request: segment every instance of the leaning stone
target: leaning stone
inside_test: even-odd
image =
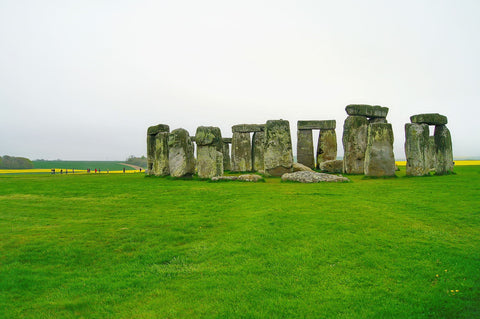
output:
[[[343,169],[343,160],[330,160],[320,163],[319,169],[320,168],[323,172],[332,173],[342,173]]]
[[[253,174],[244,174],[246,175],[242,175],[238,176],[238,180],[240,181],[251,182],[257,182],[263,179],[262,176]]]
[[[230,171],[231,169],[231,165],[230,148],[229,143],[225,143],[224,141],[223,148],[223,166],[224,170],[226,170]]]
[[[250,139],[250,133],[234,132],[232,136],[232,171],[239,172],[252,170],[252,149]]]
[[[253,171],[257,171],[256,172],[265,170],[264,169],[264,146],[265,134],[266,133],[264,131],[256,132],[253,133],[252,144],[252,167]]]
[[[300,163],[293,163],[293,172],[302,171],[308,171],[313,172],[313,170],[311,168],[304,165]]]
[[[155,135],[160,132],[167,133],[171,132],[170,131],[170,129],[168,125],[164,124],[157,124],[159,125],[151,126],[147,129],[147,135]]]
[[[285,120],[270,120],[266,122],[265,135],[265,143],[264,164],[266,173],[273,176],[280,176],[285,173],[292,172],[293,160],[292,144],[291,140],[289,122]]]
[[[209,145],[205,146],[197,146],[197,169],[198,177],[203,178],[211,178],[217,175],[217,153],[216,149],[214,145]]]
[[[190,176],[194,174],[195,170],[195,162],[193,148],[193,144],[190,139],[188,131],[180,128],[172,131],[169,135],[168,141],[169,153],[169,161],[170,175],[173,177],[179,177]]]
[[[427,159],[427,155],[429,146],[429,128],[427,124],[407,123],[405,126],[405,144],[406,166],[406,176],[419,176],[428,175],[430,167]]]
[[[335,129],[336,127],[336,120],[308,120],[304,121],[298,121],[297,124],[297,129],[300,130],[307,130],[316,129],[320,130],[325,129]]]
[[[315,164],[314,151],[313,144],[312,129],[297,129],[297,162],[302,164],[310,168],[314,168]]]
[[[337,140],[336,133],[334,129],[329,129],[327,130],[320,130],[318,141],[317,150],[317,168],[323,161],[335,160],[337,156]]]
[[[240,125],[236,125],[232,126],[232,133],[246,133],[255,132],[264,131],[265,127],[265,125],[263,124],[238,124]]]
[[[350,180],[340,175],[334,175],[322,173],[313,172],[305,171],[298,171],[300,172],[288,173],[281,176],[282,181],[290,181],[304,183],[332,182],[347,182]]]
[[[369,125],[368,130],[368,137],[367,146],[365,154],[365,175],[368,176],[378,177],[389,176],[395,176],[395,161],[393,151],[393,132],[391,124],[378,123]]]
[[[436,155],[435,175],[442,175],[449,174],[453,173],[453,165],[454,167],[453,158],[452,144],[450,132],[445,125],[437,125],[434,132]]]
[[[387,115],[389,110],[387,107],[375,106],[361,104],[355,105],[357,104],[353,104],[346,107],[346,111],[348,115],[365,116],[371,118],[385,118]]]
[[[432,125],[443,125],[447,124],[448,121],[446,116],[438,114],[439,113],[426,113],[424,114],[420,114],[411,116],[410,119],[412,123],[418,123]]]
[[[364,163],[367,140],[367,135],[368,121],[366,117],[362,116],[348,116],[344,123],[344,128],[342,140],[344,149],[344,173],[351,174],[364,174]]]

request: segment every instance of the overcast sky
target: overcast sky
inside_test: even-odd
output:
[[[436,112],[447,116],[453,141],[454,156],[480,156],[480,0],[352,1],[231,1],[63,0],[0,0],[0,155],[24,156],[33,159],[96,160],[123,160],[129,155],[146,155],[146,128],[161,123],[170,125],[171,130],[182,127],[194,135],[197,126],[219,126],[224,137],[231,137],[231,125],[243,123],[263,123],[270,118],[290,120],[292,139],[296,145],[296,120],[336,119],[339,155],[343,155],[341,140],[346,105],[354,103],[374,104],[389,107],[388,121],[394,126],[396,159],[404,158],[404,125],[413,114]]]

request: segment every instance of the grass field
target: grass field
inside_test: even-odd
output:
[[[67,169],[84,170],[88,169],[95,170],[95,168],[105,171],[108,169],[112,171],[121,170],[125,167],[126,170],[134,170],[131,166],[121,165],[122,161],[33,161],[34,167],[36,169],[50,169],[54,168],[59,170],[60,169]]]
[[[143,174],[67,175],[0,175],[0,318],[278,318],[480,318],[480,166],[455,167],[456,175],[406,178],[403,169],[393,179],[366,179],[361,176],[350,176],[352,183],[316,184],[281,183],[276,177],[257,184],[237,182],[214,183],[163,178],[145,178]]]

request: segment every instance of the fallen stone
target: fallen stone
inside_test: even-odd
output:
[[[293,172],[304,171],[308,171],[313,172],[313,170],[309,167],[300,163],[293,163]]]
[[[335,160],[337,156],[337,140],[336,133],[334,129],[330,129],[326,130],[320,130],[317,147],[317,168],[323,161]]]
[[[315,166],[314,149],[313,144],[312,129],[297,129],[297,162],[302,164],[313,169]]]
[[[287,173],[281,176],[282,181],[290,181],[304,183],[309,183],[330,182],[347,182],[350,180],[340,175],[334,175],[322,173],[305,171],[299,171],[301,172]]]
[[[263,124],[240,124],[232,126],[232,133],[248,133],[255,132],[264,131],[265,127],[265,125]]]
[[[448,121],[446,116],[438,114],[439,113],[426,113],[424,114],[420,114],[411,116],[410,119],[412,123],[416,123],[432,125],[443,125],[447,124]]]
[[[342,140],[344,149],[344,158],[343,160],[344,168],[343,172],[349,174],[364,174],[364,165],[365,153],[367,142],[367,135],[368,121],[366,117],[362,116],[348,116],[344,123],[344,128]]]
[[[270,120],[266,122],[265,133],[265,144],[264,162],[266,175],[267,174],[274,176],[281,176],[285,173],[292,172],[293,160],[292,144],[291,140],[289,122],[285,120]]]
[[[253,133],[252,144],[252,169],[257,172],[259,171],[263,171],[264,169],[264,148],[265,134],[264,130],[259,132],[255,132]]]
[[[429,127],[427,124],[407,123],[405,125],[405,144],[406,166],[406,176],[419,176],[428,175],[430,168],[427,156],[429,151]]]
[[[445,125],[437,125],[434,132],[435,146],[435,175],[442,175],[449,174],[453,173],[453,166],[454,168],[453,157],[452,144],[450,132]]]
[[[389,110],[387,107],[375,106],[360,104],[353,104],[347,106],[346,109],[347,114],[350,115],[361,116],[365,116],[371,118],[385,118],[387,115]]]
[[[169,163],[170,175],[173,177],[181,177],[190,176],[194,174],[195,170],[195,161],[193,148],[193,144],[190,139],[188,131],[180,128],[172,131],[169,135],[168,140],[169,153],[168,155],[169,159]]]
[[[395,161],[393,151],[393,133],[392,124],[378,123],[376,124],[372,124],[368,126],[368,136],[367,145],[365,153],[365,166],[364,171],[366,176],[379,177],[395,176]]]
[[[246,175],[242,175],[238,176],[238,180],[240,181],[251,182],[257,182],[263,179],[263,177],[259,175],[251,174],[244,174]]]
[[[329,173],[342,173],[343,171],[343,160],[330,160],[320,163],[320,164],[319,168],[323,171]]]
[[[336,120],[307,120],[303,121],[298,121],[297,124],[297,129],[300,130],[307,130],[316,129],[320,130],[325,129],[335,129],[336,127]]]
[[[238,179],[238,176],[215,176],[210,179],[213,181],[218,181],[223,180],[234,181]]]

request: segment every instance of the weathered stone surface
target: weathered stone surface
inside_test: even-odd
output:
[[[367,146],[365,154],[365,167],[364,171],[366,176],[380,177],[385,176],[395,176],[395,161],[393,151],[393,132],[391,124],[378,123],[369,125],[368,130]]]
[[[370,118],[369,120],[369,124],[382,123],[388,123],[386,119],[387,118]]]
[[[319,167],[322,171],[330,173],[342,173],[343,171],[343,160],[329,160],[321,163],[320,162],[320,167]]]
[[[252,182],[257,182],[263,179],[262,176],[253,174],[243,174],[245,175],[240,175],[238,178],[239,181]]]
[[[224,138],[222,139],[224,143],[232,143],[232,138]]]
[[[222,150],[223,146],[221,146],[223,142],[221,136],[221,132],[219,128],[218,127],[206,126],[201,126],[197,128],[195,137],[195,141],[197,145],[198,146],[215,145],[217,150],[220,151]]]
[[[195,142],[195,136],[190,136],[190,138],[191,142]]]
[[[232,126],[232,133],[248,133],[255,132],[264,131],[265,127],[265,125],[263,124],[240,124]]]
[[[253,133],[252,144],[252,165],[253,171],[264,171],[264,150],[265,132],[263,131],[259,131],[261,132],[257,132]]]
[[[153,168],[155,156],[155,135],[148,135],[147,133],[147,168],[146,172],[149,176],[154,174]]]
[[[231,169],[231,165],[230,148],[229,143],[225,143],[224,141],[223,148],[223,166],[224,170],[226,170],[230,171]]]
[[[387,115],[389,110],[387,107],[375,106],[360,104],[353,104],[347,106],[346,109],[347,114],[350,115],[365,116],[370,118],[374,118],[378,117],[381,118],[385,118]]]
[[[344,149],[344,157],[343,161],[344,167],[344,173],[351,174],[364,174],[364,163],[367,140],[367,135],[368,121],[366,117],[362,116],[348,116],[344,123],[344,128],[342,140]]]
[[[297,124],[297,129],[300,130],[307,130],[316,129],[320,130],[325,129],[335,129],[336,127],[336,120],[306,120],[302,121],[298,121]]]
[[[293,163],[293,172],[304,171],[308,171],[312,172],[314,171],[310,168],[300,163]]]
[[[218,151],[216,153],[216,171],[215,176],[222,176],[224,171],[223,162],[223,153]]]
[[[281,176],[285,173],[292,172],[293,160],[292,144],[291,140],[289,122],[285,120],[270,120],[266,122],[265,133],[265,150],[264,157],[265,173],[274,176]]]
[[[329,129],[327,130],[320,130],[318,141],[317,150],[317,167],[319,167],[322,162],[331,160],[335,160],[337,156],[337,140],[336,133],[334,129]]]
[[[216,149],[214,145],[208,145],[204,146],[197,146],[197,171],[198,177],[203,178],[211,178],[217,175],[217,153]]]
[[[160,132],[155,135],[155,148],[154,152],[153,171],[154,175],[159,176],[165,176],[169,175],[169,161],[168,139],[169,133],[165,132]]]
[[[234,132],[232,136],[232,156],[231,161],[232,171],[238,172],[247,171],[252,171],[252,149],[250,139],[250,133]]]
[[[427,154],[429,150],[429,128],[427,124],[407,123],[405,126],[405,144],[406,166],[406,176],[421,176],[429,174],[430,167],[427,158]]]
[[[215,176],[210,179],[213,181],[217,181],[224,180],[233,181],[238,180],[238,176]]]
[[[310,129],[303,130],[302,128],[297,131],[297,162],[306,166],[310,168],[315,168],[315,164],[314,151],[313,143],[312,130]]]
[[[305,171],[298,171],[300,172],[289,173],[283,174],[281,178],[283,182],[284,181],[291,181],[303,183],[308,183],[329,182],[347,182],[350,180],[340,175],[334,175],[322,173],[313,172]]]
[[[151,126],[147,129],[147,135],[155,135],[160,132],[166,133],[170,132],[170,129],[168,125],[164,124],[157,124],[159,125]]]
[[[426,164],[430,171],[435,171],[436,155],[435,138],[432,134],[432,136],[429,136],[427,152],[426,153]]]
[[[450,132],[445,125],[436,125],[434,133],[436,154],[435,165],[435,175],[442,175],[449,174],[453,173],[453,165],[454,167],[453,158],[453,154],[451,137]]]
[[[193,147],[188,131],[180,128],[172,131],[169,135],[168,140],[169,153],[168,155],[169,159],[169,163],[170,175],[173,177],[179,177],[190,176],[194,174],[195,170],[195,163]]]
[[[412,123],[418,123],[432,125],[443,125],[447,124],[448,121],[446,116],[438,114],[439,113],[426,113],[424,114],[420,114],[411,116],[410,119]]]

